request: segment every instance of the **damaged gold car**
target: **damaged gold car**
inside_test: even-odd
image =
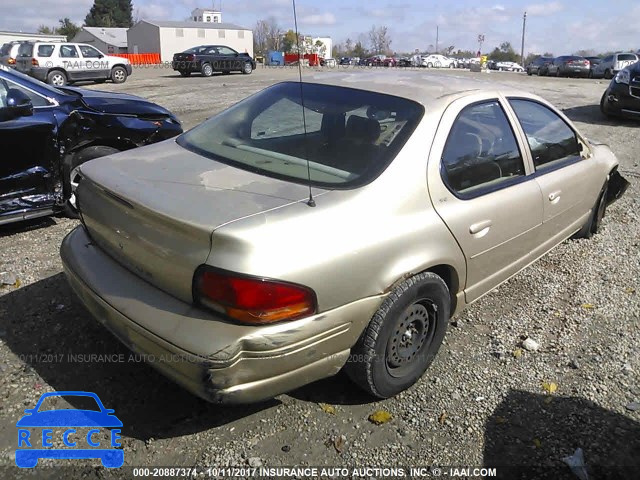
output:
[[[330,73],[301,82],[283,82],[263,90],[172,140],[87,162],[80,167],[77,196],[82,222],[64,241],[60,252],[69,281],[90,312],[132,350],[156,359],[152,365],[188,390],[212,402],[238,403],[259,401],[337,373],[344,367],[354,382],[376,397],[391,397],[415,383],[433,360],[443,339],[450,317],[506,280],[569,237],[590,237],[600,226],[607,205],[621,196],[628,183],[617,172],[618,161],[607,146],[586,140],[563,114],[540,97],[475,81],[415,72]]]

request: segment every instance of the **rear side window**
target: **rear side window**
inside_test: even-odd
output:
[[[526,135],[531,151],[536,170],[543,170],[554,166],[566,160],[580,158],[580,153],[576,133],[554,112],[547,107],[534,101],[519,99],[511,99],[510,102]]]
[[[513,132],[506,116],[499,103],[497,100],[468,106],[457,117],[453,125],[443,151],[441,166],[441,173],[445,182],[452,191],[464,197],[471,197],[496,190],[512,183],[514,179],[525,175],[524,163]]]
[[[52,45],[39,45],[38,48],[38,56],[41,57],[51,57],[56,46]]]

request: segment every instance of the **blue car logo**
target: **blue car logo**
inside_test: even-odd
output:
[[[16,466],[23,468],[32,468],[36,466],[40,458],[65,459],[86,459],[99,458],[103,466],[109,468],[117,468],[122,466],[124,462],[124,453],[120,446],[120,429],[122,422],[113,414],[114,410],[105,408],[97,395],[91,392],[75,391],[63,391],[46,393],[42,395],[34,408],[25,410],[26,414],[17,422],[18,432],[18,445],[15,456]],[[63,409],[39,411],[43,403],[48,398],[66,396],[86,397],[95,400],[98,410]],[[101,430],[95,427],[105,427],[110,428],[110,437],[109,448],[104,448],[97,438]],[[52,440],[54,429],[58,430],[65,429],[60,438],[66,448],[54,448]],[[92,428],[80,439],[76,428]],[[84,439],[90,448],[75,448],[78,442]],[[33,427],[42,428],[41,435],[34,434]]]

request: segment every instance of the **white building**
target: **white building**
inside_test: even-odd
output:
[[[94,46],[99,50],[107,54],[118,53],[128,53],[127,36],[127,28],[113,28],[91,27],[83,27],[72,40],[73,42],[90,44]]]
[[[175,53],[182,52],[190,48],[201,45],[224,45],[242,53],[246,52],[253,57],[253,34],[251,30],[230,23],[162,21],[142,20],[130,28],[127,33],[129,53],[159,53],[162,61],[171,61]]]
[[[13,41],[31,40],[36,41],[43,41],[47,42],[52,41],[66,41],[66,36],[62,35],[45,34],[31,33],[17,32],[7,31],[0,31],[0,45]]]
[[[313,49],[313,53],[318,53],[321,58],[332,58],[332,41],[331,37],[312,37]],[[322,45],[318,47],[318,43],[321,43]]]
[[[221,12],[216,10],[196,8],[192,11],[190,20],[197,22],[222,23],[222,16]]]

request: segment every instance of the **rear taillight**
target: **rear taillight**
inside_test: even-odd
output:
[[[10,65],[12,65],[16,64],[16,60],[17,59],[9,57],[11,58],[9,58],[7,63]]]
[[[317,304],[315,293],[309,288],[299,285],[270,279],[248,276],[221,270],[206,266],[201,266],[194,275],[193,290],[194,301],[240,322],[248,324],[264,324],[287,320],[298,319],[315,313]]]
[[[186,60],[189,61],[193,61],[195,57],[194,56],[193,54],[189,54],[186,56]]]
[[[37,59],[36,58],[32,58],[31,62],[32,66],[39,66],[39,63]]]

